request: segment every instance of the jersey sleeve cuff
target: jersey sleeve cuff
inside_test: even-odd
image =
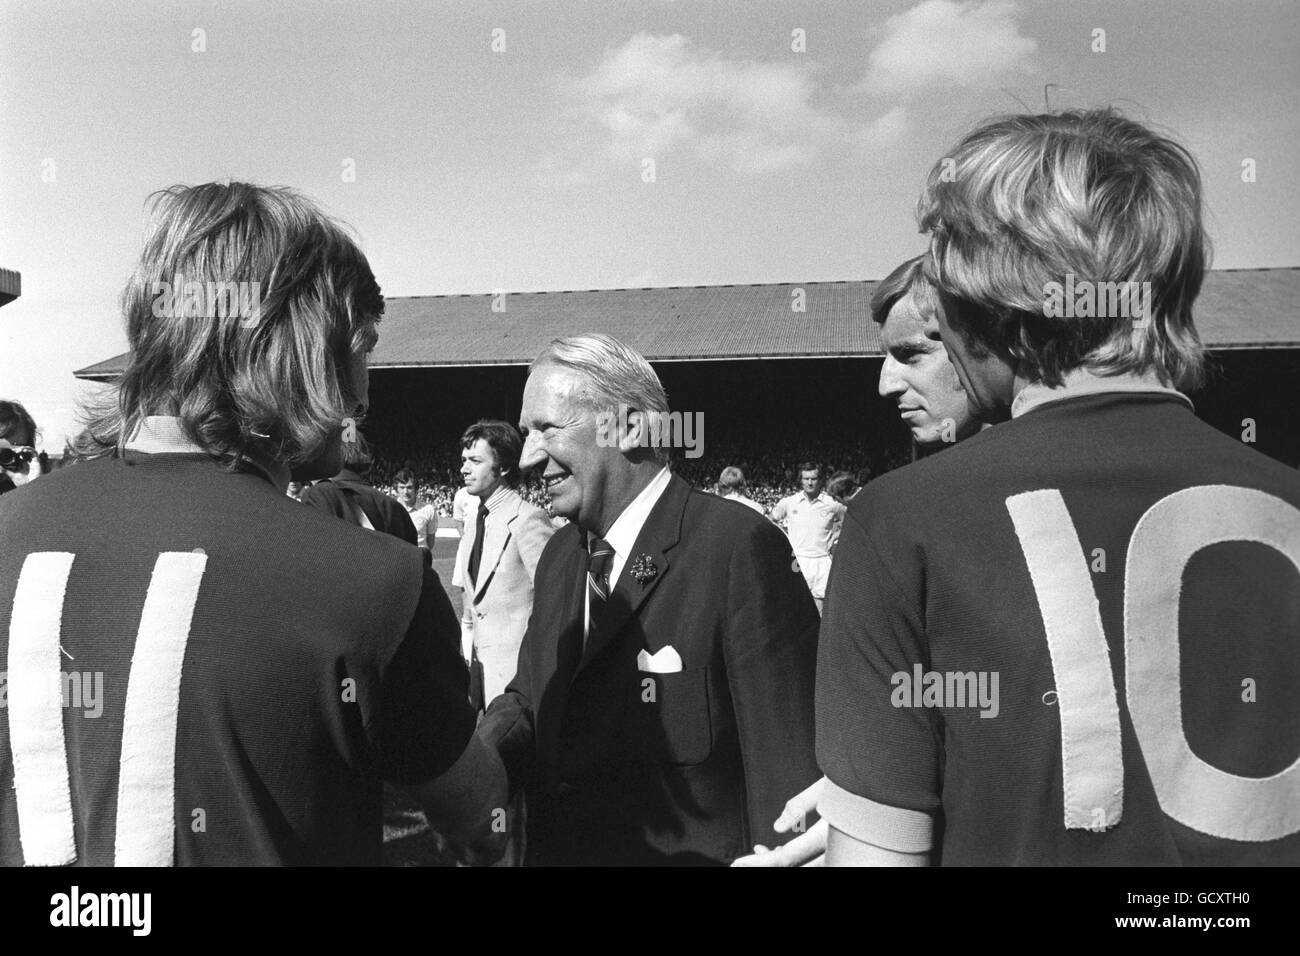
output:
[[[832,826],[854,839],[899,853],[922,853],[932,849],[934,820],[932,816],[922,811],[910,810],[879,803],[844,789],[827,779],[817,810]]]

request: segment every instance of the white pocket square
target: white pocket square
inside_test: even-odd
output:
[[[637,660],[638,670],[642,672],[662,674],[681,672],[683,668],[682,661],[678,652],[669,644],[652,655],[643,649],[639,652]]]

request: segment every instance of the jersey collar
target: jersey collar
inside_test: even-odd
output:
[[[207,454],[206,450],[186,436],[178,417],[170,416],[146,416],[130,439],[125,443],[125,450],[146,454]]]
[[[186,454],[209,455],[208,451],[190,439],[185,433],[179,418],[175,416],[145,416],[130,439],[125,443],[125,451],[143,454]],[[270,458],[256,458],[246,453],[239,456],[239,461],[247,464],[261,473],[283,493],[286,489],[291,476],[289,467],[284,463]]]
[[[1108,393],[1155,393],[1177,398],[1193,409],[1192,401],[1183,393],[1162,383],[1153,371],[1104,376],[1085,368],[1077,368],[1063,373],[1061,386],[1048,386],[1041,382],[1029,383],[1015,396],[1011,408],[1011,417],[1015,418],[1046,404],[1085,396]]]

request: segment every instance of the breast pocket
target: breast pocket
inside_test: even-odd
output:
[[[712,724],[709,675],[709,667],[664,674],[638,672],[637,724],[648,755],[658,761],[681,765],[700,764],[712,753]]]

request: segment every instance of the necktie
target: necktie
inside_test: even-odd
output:
[[[476,589],[478,584],[478,576],[482,554],[485,534],[485,520],[489,512],[485,503],[481,503],[477,514],[475,539],[473,543],[469,563],[469,577]]]
[[[608,600],[610,588],[609,576],[615,554],[614,549],[603,539],[595,538],[591,541],[587,577],[587,584],[589,600],[590,622],[589,633],[595,633],[598,627],[600,616]]]

